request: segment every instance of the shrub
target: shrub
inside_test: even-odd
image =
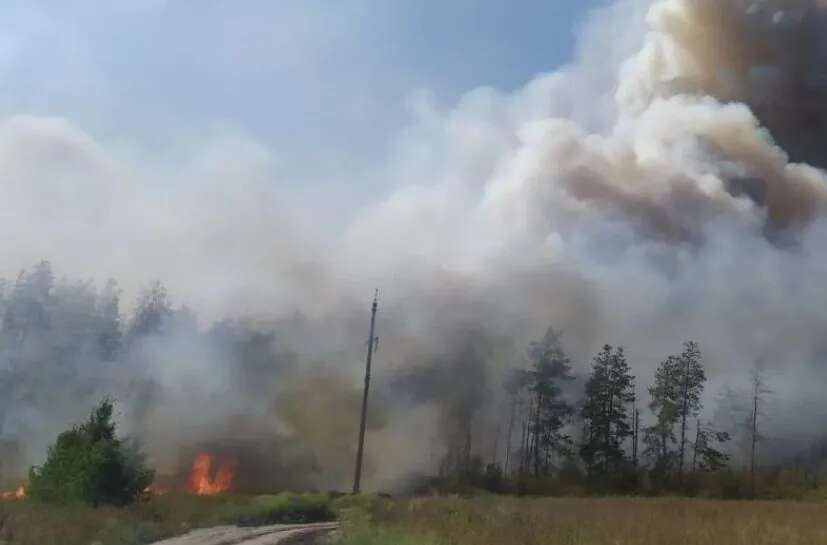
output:
[[[50,446],[46,462],[41,467],[31,467],[29,474],[30,483],[28,493],[30,497],[44,501],[65,503],[82,502],[96,506],[100,504],[124,505],[135,501],[141,497],[145,488],[153,481],[154,472],[146,467],[136,444],[126,444],[116,436],[116,425],[112,421],[114,404],[111,400],[105,399],[94,409],[86,422],[59,435],[54,445]]]
[[[254,526],[281,523],[304,523],[330,521],[336,519],[329,495],[313,493],[295,494],[286,492],[275,495],[268,495],[256,496],[247,504],[241,504],[229,507],[224,517],[224,521],[244,526]]]

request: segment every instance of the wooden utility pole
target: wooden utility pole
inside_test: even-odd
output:
[[[378,305],[378,290],[377,288],[371,308],[370,335],[369,333],[366,363],[366,367],[362,405],[355,473],[353,489],[353,494],[358,494],[360,490],[365,436],[366,428],[367,411],[372,359],[374,349],[377,344],[378,338],[374,336],[375,330],[375,322]]]
[[[750,461],[750,481],[751,491],[754,496],[755,492],[755,484],[760,442],[764,439],[761,435],[759,429],[759,416],[763,415],[762,408],[767,394],[771,394],[771,390],[766,385],[764,373],[759,363],[756,363],[752,371],[752,411],[750,417],[751,444]]]
[[[753,409],[751,417],[751,445],[750,468],[750,480],[751,490],[754,495],[755,487],[756,455],[758,438],[758,421],[759,401],[762,386],[761,377],[758,371],[756,370],[753,377]]]

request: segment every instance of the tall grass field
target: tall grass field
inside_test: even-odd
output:
[[[338,532],[318,538],[319,545],[827,545],[827,504],[819,501],[742,501],[674,498],[522,498],[488,495],[472,497],[425,497],[406,499],[391,499],[374,496],[354,496],[332,497],[325,494],[282,494],[269,496],[242,496],[200,497],[171,494],[127,507],[58,506],[30,501],[0,501],[0,545],[143,545],[196,528],[225,524],[253,525],[283,522],[311,522],[338,518],[342,523]]]
[[[551,499],[526,499],[491,496],[469,499],[451,498],[417,499],[388,503],[367,513],[345,510],[343,528],[338,537],[339,545],[822,545],[827,544],[827,504],[784,501],[735,501],[661,498]]]

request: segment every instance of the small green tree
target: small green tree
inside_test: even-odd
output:
[[[729,433],[718,431],[712,428],[711,424],[704,425],[698,420],[696,424],[696,436],[693,447],[692,471],[717,471],[727,468],[730,457],[721,447],[731,439]]]
[[[46,462],[41,466],[31,468],[29,474],[30,482],[28,492],[30,497],[44,501],[65,503],[82,502],[94,505],[105,504],[124,505],[135,501],[140,498],[144,489],[152,483],[154,472],[146,466],[136,445],[123,443],[116,435],[116,426],[112,421],[114,403],[106,398],[94,409],[86,422],[60,434],[55,444],[50,446]]]

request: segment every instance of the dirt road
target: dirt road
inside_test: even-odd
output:
[[[307,536],[332,530],[337,527],[337,523],[318,523],[316,524],[288,525],[278,525],[249,528],[241,528],[229,526],[219,527],[195,531],[185,535],[155,543],[154,545],[275,545],[283,542],[288,539],[303,536]]]

